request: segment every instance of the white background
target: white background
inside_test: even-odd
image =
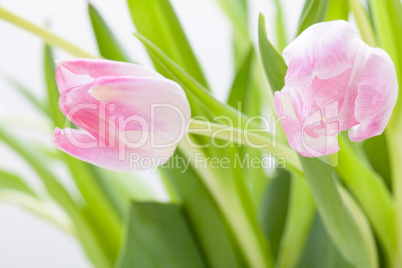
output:
[[[77,242],[52,225],[33,215],[11,204],[0,203],[0,268],[49,267],[92,267]],[[225,98],[233,76],[229,22],[214,0],[172,0],[174,6],[211,85],[217,96],[221,101]],[[96,54],[97,50],[86,9],[87,1],[81,0],[0,0],[0,5],[40,25],[50,24],[53,31],[88,51]],[[16,78],[34,92],[40,99],[44,99],[46,92],[44,85],[42,61],[43,44],[39,38],[0,20],[0,71]],[[0,77],[0,124],[8,124],[15,125],[18,120],[28,129],[25,136],[31,144],[38,135],[50,146],[51,130],[47,128],[45,119],[33,108]],[[145,65],[151,65],[142,46],[132,35],[135,30],[127,9],[125,0],[95,0],[90,1],[102,14],[118,38],[134,60]],[[260,11],[265,15],[270,39],[275,42],[274,29],[274,0],[251,0],[250,19],[252,34],[256,39],[258,15]],[[35,186],[35,174],[23,164],[15,154],[0,144],[0,169],[15,170]],[[303,0],[282,0],[285,12],[285,18],[289,37],[294,36]],[[155,179],[148,180],[163,199],[163,194]],[[57,51],[57,59],[69,59],[70,55]]]

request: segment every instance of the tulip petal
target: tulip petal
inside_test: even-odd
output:
[[[306,157],[316,157],[324,155],[332,154],[340,150],[336,136],[339,131],[339,127],[335,123],[326,127],[330,130],[323,132],[311,132],[308,130],[321,124],[321,111],[317,110],[306,116],[303,101],[302,102],[303,95],[297,95],[299,91],[290,89],[286,87],[280,92],[275,92],[274,103],[274,107],[277,114],[281,121],[281,124],[286,134],[290,146],[297,152]]]
[[[148,143],[140,148],[128,148],[123,145],[109,146],[99,146],[98,141],[86,132],[81,130],[71,129],[70,128],[62,130],[56,128],[52,142],[61,150],[79,159],[92,164],[108,169],[120,171],[128,171],[149,169],[161,165],[169,159],[175,150],[175,146],[168,148],[160,149],[150,148]]]
[[[360,124],[355,131],[349,131],[349,137],[351,141],[360,141],[378,135],[382,134],[391,116],[393,108],[396,103],[398,92],[397,78],[395,68],[391,59],[385,51],[376,47],[366,61],[358,80],[358,93],[356,98],[354,111],[356,119]]]
[[[288,70],[285,79],[286,85],[291,86],[308,87],[313,81],[314,77],[321,79],[327,79],[342,73],[347,69],[351,67],[350,56],[353,51],[348,50],[348,40],[358,36],[347,21],[338,20],[328,22],[318,23],[308,28],[283,50],[283,55],[285,62],[288,66]]]
[[[106,60],[75,59],[75,60],[57,62],[56,75],[56,80],[61,94],[67,90],[77,86],[92,82],[97,78],[104,76],[123,76],[146,77],[162,77],[161,75],[151,70],[135,64]]]
[[[107,110],[107,116],[113,116],[118,117],[116,123],[120,132],[132,130],[150,131],[156,134],[156,138],[164,141],[169,140],[174,143],[179,141],[185,135],[186,129],[186,124],[191,116],[191,112],[189,104],[185,94],[181,87],[176,83],[170,80],[163,78],[144,78],[122,77],[104,77],[96,80],[89,93],[99,101],[104,102],[107,107],[114,107]]]
[[[105,113],[106,107],[105,109],[104,103],[99,102],[87,92],[91,88],[92,84],[87,84],[72,89],[62,94],[59,101],[59,107],[63,114],[72,122],[77,126],[85,130],[95,138],[100,139],[105,142],[109,139],[115,139],[115,134],[109,131],[110,126]],[[113,122],[109,123],[113,125]]]

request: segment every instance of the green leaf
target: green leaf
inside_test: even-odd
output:
[[[315,158],[310,158],[300,157],[305,173],[308,182],[319,213],[323,221],[325,227],[332,240],[344,258],[356,267],[360,268],[377,267],[376,259],[371,254],[371,245],[367,243],[363,232],[356,221],[353,217],[343,201],[339,192],[334,172],[330,167],[319,159]]]
[[[128,6],[133,21],[139,33],[144,36],[158,47],[170,58],[190,74],[193,78],[208,89],[208,85],[206,79],[191,47],[169,0],[149,0],[145,1],[141,0],[128,0]],[[164,69],[159,67],[159,63],[153,56],[152,59],[159,72]],[[168,77],[170,76],[166,73],[161,73]]]
[[[233,234],[228,230],[225,220],[215,202],[206,188],[202,180],[194,169],[190,166],[186,169],[183,162],[174,159],[178,159],[183,161],[188,160],[177,150],[175,155],[164,165],[160,169],[162,173],[169,181],[176,192],[196,236],[203,250],[206,260],[210,267],[244,267],[244,261],[234,240]]]
[[[228,98],[228,104],[234,108],[240,109],[240,111],[249,116],[259,116],[261,113],[261,104],[267,100],[263,100],[260,96],[259,87],[261,86],[265,89],[259,82],[255,74],[258,72],[257,68],[260,68],[253,47],[250,47],[247,54],[241,62],[239,69],[236,73]],[[242,180],[245,180],[250,189],[250,193],[254,202],[255,208],[260,206],[265,187],[268,181],[268,177],[263,169],[257,169],[249,166],[246,166],[240,170],[243,175]],[[263,156],[262,152],[257,149],[254,149],[247,146],[242,146],[239,148],[235,148],[231,162],[241,159],[241,161],[245,161],[245,159],[261,159]]]
[[[269,246],[264,238],[261,230],[258,225],[257,218],[252,208],[250,199],[247,192],[244,182],[240,180],[238,175],[241,168],[239,164],[233,169],[229,169],[211,168],[215,165],[201,155],[199,150],[187,143],[184,139],[179,146],[189,160],[192,166],[196,168],[204,183],[216,202],[234,234],[244,256],[247,262],[247,267],[273,267],[273,259],[270,253]],[[198,165],[201,159],[205,165]],[[228,177],[234,179],[227,180]],[[237,214],[232,212],[237,210]],[[231,153],[229,149],[227,154]]]
[[[279,0],[273,0],[275,1],[276,13],[276,19],[275,23],[276,27],[277,43],[278,50],[281,51],[285,48],[287,44],[286,29],[284,25],[283,13],[282,8],[281,1]]]
[[[243,110],[246,108],[244,104],[245,101],[250,88],[251,80],[251,69],[253,57],[253,50],[254,49],[250,48],[240,67],[235,76],[229,95],[227,102],[229,105],[236,109],[238,108],[238,104],[240,103]]]
[[[55,62],[53,56],[51,47],[45,44],[44,48],[43,65],[46,84],[48,102],[48,106],[50,111],[51,118],[53,121],[54,125],[60,128],[64,128],[65,122],[65,117],[61,112],[58,105],[60,95],[57,86],[55,78],[56,77],[55,72],[55,67],[56,69]]]
[[[269,184],[265,194],[261,208],[260,217],[260,224],[265,235],[269,242],[273,256],[277,256],[279,251],[280,243],[285,226],[288,209],[291,180],[290,174],[284,170],[278,170],[278,173]]]
[[[107,59],[118,61],[129,62],[131,61],[127,54],[117,40],[112,31],[106,23],[100,14],[92,4],[88,3],[88,12],[90,16],[92,27],[94,31],[98,46],[101,56]]]
[[[269,41],[268,42],[266,31],[264,16],[260,13],[259,19],[258,34],[260,55],[262,64],[264,68],[267,79],[273,92],[281,90],[285,84],[284,80],[285,74],[286,76],[287,67],[282,57],[275,49]]]
[[[305,29],[314,24],[320,22],[324,21],[325,18],[327,13],[329,2],[329,0],[306,0],[305,4],[303,8],[299,23],[298,32],[297,30],[298,35],[304,31]]]
[[[75,204],[72,198],[59,182],[53,173],[49,170],[47,166],[42,163],[35,153],[35,152],[30,149],[30,147],[23,142],[15,138],[14,135],[4,128],[0,127],[0,139],[10,147],[28,163],[29,163],[36,172],[39,175],[48,191],[55,200],[60,204],[67,209],[75,207]]]
[[[202,105],[205,110],[209,112],[210,115],[220,116],[225,115],[233,121],[233,125],[243,128],[247,118],[246,116],[228,105],[220,102],[213,97],[207,89],[200,84],[173,61],[156,46],[146,38],[138,33],[137,38],[147,47],[150,54],[159,62],[159,66],[167,71],[172,79],[181,85],[187,94],[187,97],[195,97],[195,99],[189,100],[191,105]],[[250,124],[251,127],[254,124]]]
[[[299,263],[296,267],[299,268],[355,268],[356,266],[352,265],[345,260],[339,252],[331,240],[318,214],[317,214],[315,218],[307,240],[306,245],[304,249],[303,254]]]
[[[184,268],[195,267],[193,268],[207,267],[204,262],[195,239],[192,234],[191,229],[186,220],[186,217],[179,205],[147,202],[132,202],[128,225],[128,230],[124,249],[120,257],[120,261],[117,267],[122,268],[130,268],[134,267],[149,268]]]
[[[330,0],[329,3],[328,12],[327,12],[325,20],[327,21],[336,20],[346,20],[347,22],[349,15],[349,0]]]
[[[356,22],[359,28],[363,41],[365,41],[369,46],[376,47],[376,40],[373,29],[372,24],[372,22],[369,17],[368,13],[364,7],[360,0],[349,0],[349,4],[350,8],[351,9],[356,20]]]
[[[306,244],[308,234],[314,218],[315,210],[315,205],[310,190],[306,181],[303,177],[293,174],[292,176],[288,210],[285,226],[280,245],[276,268],[296,267],[297,263],[299,262]]]
[[[381,246],[385,249],[387,260],[391,263],[393,260],[393,255],[398,252],[397,247],[396,230],[397,226],[396,221],[396,214],[394,201],[384,182],[379,175],[375,173],[373,169],[366,163],[362,162],[358,147],[353,147],[348,138],[346,133],[341,133],[339,140],[340,147],[343,149],[338,152],[339,162],[336,170],[340,175],[343,183],[348,187],[365,212],[371,223],[380,242]]]
[[[376,172],[382,177],[384,181],[387,185],[389,189],[391,189],[391,185],[390,162],[388,148],[387,140],[384,134],[379,136],[368,139],[364,141],[363,146],[365,153],[369,160],[371,165]]]
[[[29,195],[33,197],[37,197],[36,193],[22,178],[15,174],[7,171],[1,170],[0,171],[0,191],[5,190],[11,190],[21,192]]]

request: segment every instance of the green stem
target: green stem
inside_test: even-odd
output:
[[[52,46],[58,47],[63,49],[69,53],[77,57],[88,58],[100,58],[99,56],[95,56],[89,53],[48,30],[41,27],[13,13],[1,7],[0,8],[0,18],[29,32],[36,35],[44,40],[48,44]]]
[[[248,146],[265,152],[272,153],[272,156],[278,159],[282,156],[286,161],[290,169],[300,174],[302,173],[302,168],[297,153],[288,146],[276,140],[276,137],[267,132],[260,129],[256,132],[252,130],[247,131],[237,128],[205,121],[195,120],[191,120],[188,130],[188,133],[206,136],[221,140],[230,141],[239,144]]]

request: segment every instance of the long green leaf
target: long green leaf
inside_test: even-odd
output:
[[[298,264],[306,245],[307,237],[313,221],[315,212],[315,206],[310,190],[306,181],[302,177],[295,175],[292,176],[288,211],[287,216],[287,220],[285,224],[285,229],[281,240],[277,262],[277,268],[283,268],[294,267]]]
[[[192,167],[196,167],[199,174],[210,193],[214,198],[233,232],[249,267],[264,267],[268,268],[273,266],[273,259],[271,255],[267,241],[263,238],[263,234],[258,225],[257,219],[250,207],[251,200],[246,195],[244,182],[238,180],[236,175],[241,167],[238,167],[233,170],[227,169],[212,168],[211,163],[201,155],[199,150],[191,146],[183,139],[179,146],[191,163]],[[198,165],[200,160],[206,165]],[[227,181],[227,177],[234,178]],[[232,212],[237,210],[237,214]]]
[[[350,8],[352,11],[355,18],[361,34],[363,40],[369,45],[373,47],[377,46],[376,45],[376,39],[372,25],[372,22],[369,17],[368,13],[363,6],[363,5],[360,0],[349,0],[349,4]]]
[[[275,23],[276,27],[277,45],[278,50],[281,51],[286,47],[287,43],[286,28],[285,28],[282,8],[281,1],[279,0],[274,0],[276,9],[276,18]]]
[[[143,268],[187,268],[192,267],[196,268],[207,267],[204,262],[196,241],[192,234],[191,229],[182,210],[178,205],[158,203],[137,203],[133,202],[131,208],[128,224],[128,228],[125,245],[117,267],[124,268],[140,267]]]
[[[166,164],[162,166],[161,170],[176,191],[181,204],[188,217],[198,241],[201,245],[208,264],[212,267],[244,267],[244,261],[239,252],[239,249],[234,240],[233,234],[227,229],[226,222],[215,202],[208,191],[205,187],[202,180],[197,173],[191,166],[185,167],[186,159],[182,153],[178,150],[175,156],[170,159]],[[182,160],[177,163],[177,159]]]
[[[160,65],[168,71],[175,81],[181,85],[186,92],[188,96],[194,96],[203,107],[213,115],[218,116],[225,115],[232,120],[233,125],[243,128],[248,118],[248,117],[232,107],[220,102],[213,97],[208,90],[196,81],[173,61],[157,47],[151,42],[143,36],[137,33],[137,36],[149,50],[152,55],[158,60]],[[253,122],[249,125],[258,127],[258,124],[252,124]]]
[[[388,146],[388,142],[384,133],[383,135],[377,136],[369,139],[364,142],[363,145],[364,150],[373,168],[381,177],[384,181],[390,190],[392,184],[391,180],[390,167],[390,160]]]
[[[302,256],[299,263],[296,267],[299,268],[357,268],[345,260],[336,247],[329,236],[319,216],[320,215],[316,215],[309,234]]]
[[[328,10],[325,19],[326,21],[337,20],[346,20],[347,22],[349,15],[349,0],[330,0],[329,3]]]
[[[246,56],[242,61],[239,69],[236,73],[228,98],[228,104],[234,108],[238,109],[245,114],[249,116],[259,116],[261,113],[261,106],[265,101],[260,96],[259,88],[260,84],[255,74],[258,70],[255,68],[259,68],[256,56],[253,48],[250,48]],[[268,177],[263,169],[258,169],[247,166],[240,171],[243,175],[242,179],[246,181],[250,189],[251,195],[253,199],[255,207],[259,207],[265,186],[268,181]],[[245,159],[261,159],[263,156],[260,151],[243,145],[242,147],[235,151],[231,160],[232,162],[235,161],[237,156],[242,162]]]
[[[398,254],[397,245],[397,231],[395,207],[394,201],[383,180],[374,171],[371,167],[361,161],[360,157],[357,153],[359,148],[353,148],[345,135],[341,134],[339,139],[340,147],[343,149],[339,151],[339,162],[336,170],[340,175],[343,182],[351,191],[365,212],[371,223],[381,244],[385,250],[388,262],[392,264],[394,254]],[[374,200],[373,196],[377,197]]]
[[[268,40],[266,32],[265,21],[264,17],[261,13],[259,16],[258,32],[259,48],[261,60],[262,64],[264,68],[265,74],[270,85],[272,92],[278,91],[282,89],[284,85],[284,78],[286,74],[287,67],[281,55],[279,54]]]
[[[29,195],[33,197],[37,197],[36,193],[22,178],[15,174],[7,171],[1,170],[0,171],[0,191],[3,190],[11,190],[21,192]]]
[[[131,61],[127,54],[121,46],[112,31],[109,27],[104,20],[101,15],[92,4],[88,3],[88,13],[89,13],[92,25],[98,45],[101,56],[107,59],[126,62],[130,62]]]
[[[208,88],[208,84],[199,64],[191,47],[169,0],[149,0],[145,1],[141,0],[128,0],[128,5],[131,16],[138,32],[144,36],[162,50],[170,58],[185,70],[200,83],[204,86]],[[162,70],[158,66],[159,63],[153,58],[153,62],[158,70]],[[167,76],[170,74],[161,73]]]
[[[394,62],[398,78],[399,87],[402,83],[402,22],[402,3],[398,0],[390,0],[386,1],[374,0],[369,0],[369,6],[373,19],[375,32],[381,47],[386,50]],[[400,254],[402,247],[402,167],[400,163],[402,156],[402,143],[400,138],[402,134],[402,123],[401,119],[402,109],[402,99],[400,93],[395,108],[387,129],[387,134],[390,156],[390,161],[394,196],[395,196],[397,211],[397,247],[393,253],[394,266],[402,266],[402,254]]]
[[[338,190],[333,170],[326,164],[319,159],[300,157],[305,173],[308,182],[319,213],[323,221],[325,227],[332,240],[345,259],[358,268],[377,267],[376,259],[371,256],[371,245],[367,244],[362,230],[360,230],[358,225],[345,205]]]
[[[298,30],[298,35],[305,30],[305,29],[314,24],[323,21],[325,18],[327,13],[328,7],[330,1],[328,0],[306,0],[300,18]]]
[[[265,194],[261,208],[260,217],[260,224],[262,227],[263,231],[269,242],[273,256],[277,257],[282,236],[285,226],[288,209],[290,191],[291,179],[290,174],[284,170],[279,170],[277,175],[272,180],[269,184]]]

